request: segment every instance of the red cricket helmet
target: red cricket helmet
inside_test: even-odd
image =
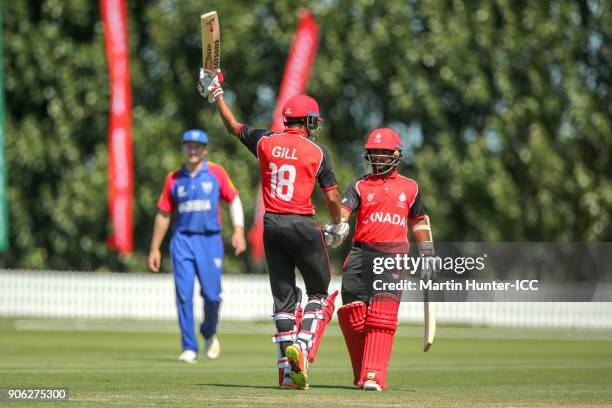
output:
[[[302,94],[294,96],[288,99],[283,108],[283,116],[286,118],[305,118],[310,115],[314,115],[319,121],[323,120],[319,117],[319,108],[318,104],[315,99],[307,95]]]
[[[378,128],[371,132],[364,147],[366,151],[365,157],[366,161],[370,163],[372,167],[372,173],[380,175],[385,175],[391,172],[397,167],[401,160],[402,156],[402,150],[401,139],[396,132],[389,128]],[[379,150],[389,151],[387,153],[371,152]]]
[[[319,106],[315,99],[307,95],[302,94],[294,96],[288,99],[283,108],[282,112],[284,117],[284,121],[286,125],[291,123],[302,122],[304,118],[308,131],[311,136],[315,136],[319,126],[319,122],[323,121],[319,114]]]
[[[373,149],[381,149],[393,151],[402,150],[401,141],[400,137],[396,132],[389,128],[379,128],[372,131],[369,135],[366,143],[364,147],[366,150]]]

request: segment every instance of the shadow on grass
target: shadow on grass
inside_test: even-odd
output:
[[[268,389],[283,391],[294,391],[289,389],[281,389],[277,386],[266,386],[250,385],[230,384],[208,383],[202,383],[200,384],[195,384],[198,386],[211,386],[215,387],[238,388]],[[354,386],[328,385],[310,385],[310,390],[317,389],[340,389],[354,391],[359,392],[363,392],[363,391]],[[390,391],[409,392],[413,393],[417,390],[411,389],[390,389]]]
[[[374,392],[366,391],[360,389],[355,386],[347,386],[325,385],[317,385],[315,386],[311,386],[311,389],[315,388],[334,389],[344,389],[351,390],[363,393],[372,393]],[[415,389],[397,388],[389,388],[388,391],[403,392],[409,392],[413,393],[417,391]]]
[[[162,362],[174,364],[178,366],[187,366],[185,367],[193,366],[197,367],[197,364],[191,364],[183,362],[177,361],[179,360],[175,358],[155,357],[132,357],[134,358],[126,357],[118,357],[113,359],[116,361],[121,361],[144,362]]]
[[[196,384],[194,385],[201,386],[226,387],[227,388],[244,388],[265,389],[279,389],[279,387],[275,386],[264,386],[250,385],[230,384],[208,383],[202,383],[200,384]]]
[[[342,389],[354,391],[363,391],[354,386],[332,385],[316,385],[309,388],[314,389],[318,388],[325,389]]]

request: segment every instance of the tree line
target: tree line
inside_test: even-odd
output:
[[[307,91],[318,99],[325,122],[321,139],[330,149],[341,190],[366,171],[362,147],[369,130],[387,125],[401,133],[406,152],[400,171],[419,182],[437,241],[611,241],[612,197],[610,68],[612,64],[610,4],[601,0],[532,2],[494,1],[456,2],[339,0],[334,2],[315,2],[310,7],[321,29],[321,42]],[[203,128],[210,136],[209,158],[224,165],[240,191],[250,224],[258,183],[258,164],[235,138],[226,135],[214,108],[196,92],[195,83],[201,59],[199,17],[203,3],[194,0],[128,2],[133,108],[135,254],[121,257],[104,246],[109,230],[106,183],[109,83],[98,3],[85,0],[2,2],[3,17],[6,150],[9,174],[10,248],[0,259],[4,267],[44,269],[144,271],[155,207],[166,174],[181,164],[180,135],[189,128]],[[226,78],[226,95],[240,120],[260,127],[269,126],[283,69],[297,21],[295,1],[207,2],[220,15],[222,67]],[[227,256],[227,272],[244,272],[253,269],[247,256],[236,259]],[[336,268],[345,251],[334,252]]]

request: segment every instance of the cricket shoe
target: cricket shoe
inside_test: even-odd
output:
[[[368,380],[363,384],[362,389],[365,391],[382,391],[382,387],[377,383],[373,380]]]
[[[207,358],[213,360],[218,358],[220,354],[220,343],[216,335],[214,335],[210,338],[205,340],[205,354]]]
[[[180,355],[178,358],[179,361],[184,362],[190,364],[197,364],[197,354],[195,351],[191,350],[184,350]]]
[[[307,390],[309,389],[309,385],[307,383],[303,386],[298,386],[293,380],[290,376],[283,378],[283,381],[280,386],[281,389],[288,389],[303,390]]]
[[[296,344],[286,347],[285,354],[291,366],[291,371],[290,376],[294,383],[301,389],[305,389],[308,388],[307,361],[301,348]]]

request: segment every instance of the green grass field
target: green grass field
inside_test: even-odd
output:
[[[179,352],[175,325],[168,323],[31,320],[0,320],[0,387],[70,387],[70,406],[88,407],[99,406],[223,406],[254,407],[302,405],[315,406],[403,407],[450,406],[490,407],[612,406],[612,332],[454,327],[439,327],[436,340],[429,354],[421,351],[421,328],[415,326],[401,327],[397,336],[389,372],[389,390],[384,393],[367,393],[354,389],[348,356],[337,326],[331,326],[310,373],[311,389],[305,392],[276,389],[275,349],[270,340],[271,323],[223,324],[221,328],[222,356],[218,361],[203,360],[197,365],[184,365],[175,360]],[[41,406],[37,404],[0,402],[1,406]],[[47,403],[42,406],[65,406],[66,403]]]

